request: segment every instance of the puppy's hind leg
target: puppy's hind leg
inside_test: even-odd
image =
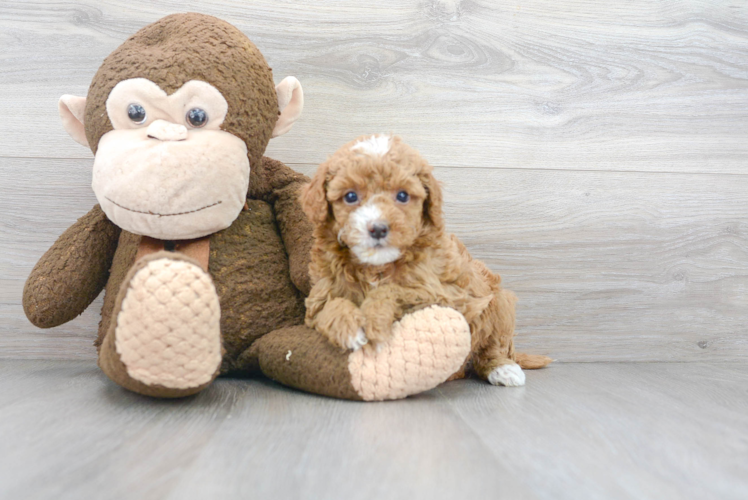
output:
[[[514,386],[521,386],[525,385],[525,375],[520,366],[514,361],[513,361],[509,352],[513,352],[512,341],[502,342],[494,337],[491,337],[487,345],[479,350],[474,356],[473,361],[473,366],[476,373],[479,377],[487,381],[493,385]]]
[[[473,322],[473,343],[474,347],[473,368],[478,376],[494,385],[513,386],[523,386],[525,382],[525,375],[520,366],[516,363],[513,343],[515,319],[515,306],[516,298],[513,293],[507,290],[499,290],[485,311]]]

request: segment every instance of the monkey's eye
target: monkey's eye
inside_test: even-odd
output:
[[[344,195],[344,199],[345,203],[351,205],[357,203],[359,199],[357,193],[354,191],[349,191]]]
[[[128,116],[135,124],[143,124],[146,120],[146,112],[144,108],[138,104],[134,103],[129,105],[127,110]]]
[[[186,116],[187,120],[194,128],[198,128],[203,127],[207,123],[208,119],[207,113],[203,109],[199,108],[193,108],[188,111]]]
[[[401,203],[406,203],[410,200],[410,195],[405,191],[402,190],[398,192],[396,196],[396,200]]]

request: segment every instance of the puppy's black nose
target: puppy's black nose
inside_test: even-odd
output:
[[[386,224],[377,223],[370,226],[369,228],[369,232],[372,237],[377,240],[385,238],[387,236],[389,228]]]

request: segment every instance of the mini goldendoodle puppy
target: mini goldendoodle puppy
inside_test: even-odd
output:
[[[464,315],[471,328],[472,350],[464,366],[453,378],[463,377],[471,371],[494,385],[524,386],[525,376],[521,368],[541,368],[552,360],[544,356],[518,354],[513,351],[516,295],[500,286],[500,277],[492,273],[482,262],[472,259],[466,248],[456,237],[445,232],[442,214],[442,192],[429,164],[414,150],[397,137],[376,135],[362,137],[345,145],[320,166],[312,181],[302,193],[303,208],[316,227],[310,272],[315,285],[306,301],[306,325],[316,329],[340,348],[357,350],[366,344],[386,343],[391,335],[391,325],[405,314],[433,304],[454,308]]]

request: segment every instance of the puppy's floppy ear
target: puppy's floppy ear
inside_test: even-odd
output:
[[[302,188],[300,197],[302,208],[309,219],[315,224],[322,224],[327,220],[329,213],[329,208],[326,196],[326,180],[328,169],[327,165],[323,163],[318,169],[311,182]]]
[[[427,191],[427,196],[423,206],[424,219],[428,221],[438,229],[444,229],[444,225],[442,207],[443,198],[440,184],[433,175],[431,166],[426,165],[418,176]]]

